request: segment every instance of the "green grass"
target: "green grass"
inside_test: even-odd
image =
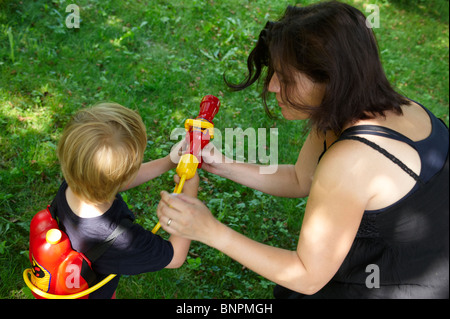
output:
[[[32,298],[22,279],[22,271],[28,267],[28,228],[31,217],[50,202],[57,191],[61,178],[55,150],[62,128],[76,110],[100,101],[114,101],[139,111],[147,127],[149,143],[144,160],[155,159],[168,154],[173,143],[169,137],[174,128],[183,126],[184,119],[197,115],[200,99],[207,94],[214,94],[221,99],[222,107],[214,122],[217,128],[277,127],[279,131],[279,163],[294,163],[304,139],[304,124],[297,122],[287,122],[280,118],[270,119],[265,115],[257,88],[237,93],[230,92],[223,83],[222,76],[225,71],[231,79],[240,80],[245,71],[245,60],[266,20],[279,17],[289,1],[256,0],[252,1],[161,1],[79,0],[81,24],[79,29],[66,29],[65,24],[65,8],[71,1],[57,0],[15,1],[1,0],[0,8],[0,298]],[[448,1],[442,0],[409,2],[393,1],[372,1],[380,6],[381,26],[376,31],[386,72],[393,84],[405,95],[421,102],[448,123],[449,70],[448,65]],[[193,243],[186,263],[182,268],[123,278],[118,289],[118,298],[272,298],[272,284],[219,252],[199,243]],[[200,171],[201,179],[199,198],[207,204],[218,219],[255,240],[287,249],[295,249],[306,200],[275,198]],[[160,190],[173,190],[172,171],[125,194],[140,223],[151,229],[157,221],[155,210],[158,203]],[[362,1],[348,1],[364,11]]]

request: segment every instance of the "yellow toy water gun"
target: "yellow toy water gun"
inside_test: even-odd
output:
[[[209,143],[210,139],[214,137],[214,126],[212,121],[214,117],[218,112],[220,107],[220,102],[218,98],[212,95],[204,96],[200,104],[200,111],[196,119],[187,119],[185,122],[185,128],[187,132],[186,137],[186,141],[189,147],[185,153],[180,159],[176,171],[180,179],[179,184],[175,186],[174,193],[181,193],[184,185],[185,181],[195,176],[197,168],[201,168],[202,163],[200,153],[203,148]],[[158,222],[151,232],[156,233],[162,225]]]

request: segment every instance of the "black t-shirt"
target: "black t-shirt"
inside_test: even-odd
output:
[[[93,270],[97,273],[100,280],[111,274],[117,274],[117,276],[107,284],[89,295],[89,298],[111,298],[117,287],[121,275],[133,275],[161,270],[169,264],[173,257],[173,249],[172,244],[135,223],[119,235],[112,246],[92,264]],[[67,183],[63,182],[57,194],[55,201],[60,227],[69,237],[73,249],[84,254],[99,243],[105,240],[115,229],[123,218],[134,220],[134,215],[127,206],[122,197],[118,194],[109,210],[100,216],[91,218],[81,218],[72,212],[67,202],[66,195]]]

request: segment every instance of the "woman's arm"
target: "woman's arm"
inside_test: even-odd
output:
[[[261,174],[262,165],[253,164],[247,163],[235,162],[227,158],[211,144],[201,153],[204,160],[203,169],[209,172],[231,180],[238,183],[274,196],[299,198],[308,196],[311,185],[312,179],[319,157],[323,150],[323,137],[312,132],[307,138],[301,150],[297,161],[295,165],[278,165],[277,171],[272,174]]]
[[[295,167],[294,165],[278,165],[276,173],[270,174],[261,174],[260,169],[262,165],[247,163],[234,162],[221,164],[221,171],[217,175],[221,176],[248,187],[272,195],[282,197],[290,197],[294,198],[305,197],[305,192],[302,192],[301,187],[301,183],[297,178]]]
[[[165,192],[162,193],[162,199],[158,207],[158,216],[164,229],[170,233],[200,241],[219,250],[264,277],[287,288],[306,294],[312,294],[321,289],[334,275],[342,263],[352,244],[369,196],[365,192],[367,180],[364,176],[364,167],[355,167],[355,161],[362,156],[357,152],[351,156],[347,156],[337,147],[333,147],[333,152],[327,152],[317,169],[312,186],[296,251],[290,251],[258,243],[240,234],[217,221],[203,203],[194,198],[183,196],[174,197]],[[166,226],[168,218],[172,219],[170,226]]]

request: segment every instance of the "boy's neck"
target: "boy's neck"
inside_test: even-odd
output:
[[[87,202],[82,199],[78,196],[67,186],[66,192],[66,196],[67,202],[72,211],[78,216],[82,218],[88,218],[97,217],[102,215],[112,206],[112,202],[107,202],[96,205]]]

